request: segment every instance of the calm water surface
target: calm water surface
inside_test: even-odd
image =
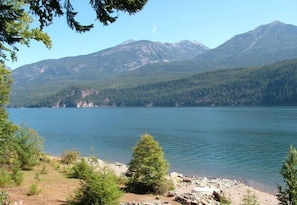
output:
[[[290,145],[297,146],[297,107],[210,107],[208,108],[91,108],[79,109],[75,108],[57,109],[40,108],[36,109],[9,109],[10,119],[17,124],[23,124],[36,130],[45,139],[44,146],[45,152],[55,155],[60,155],[64,150],[75,149],[86,155],[94,153],[100,158],[112,162],[118,161],[127,164],[131,158],[132,150],[141,135],[147,133],[153,135],[163,148],[166,157],[170,164],[172,171],[180,172],[186,175],[194,175],[212,177],[224,177],[240,179],[253,186],[272,192],[276,191],[276,184],[282,182],[279,172]]]

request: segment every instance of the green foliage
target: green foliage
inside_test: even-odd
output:
[[[3,108],[9,101],[10,88],[12,81],[11,74],[9,70],[5,68],[3,64],[1,62],[0,64],[0,98],[0,107]],[[0,115],[0,117],[5,117],[1,115]]]
[[[41,172],[39,173],[44,175],[48,173],[47,168],[48,167],[44,164],[43,163],[42,168],[40,171]]]
[[[163,151],[158,142],[154,140],[152,136],[148,134],[144,134],[133,150],[132,160],[129,163],[129,168],[127,172],[127,175],[129,179],[128,185],[128,189],[133,192],[139,192],[143,193],[144,192],[163,193],[169,190],[164,190],[164,184],[166,181],[166,176],[168,172],[169,165],[164,157]]]
[[[18,127],[12,124],[7,123],[5,129],[0,137],[0,153],[2,157],[0,159],[0,164],[5,167],[10,168],[19,167],[23,169],[32,169],[39,161],[42,150],[42,140],[34,130],[23,127]],[[9,128],[9,130],[6,129]]]
[[[12,178],[10,172],[9,172],[5,169],[1,168],[0,171],[0,187],[4,187],[8,185],[12,182]]]
[[[214,192],[213,195],[216,201],[220,202],[221,205],[231,205],[231,201],[229,197],[227,197],[224,193],[220,193]]]
[[[5,107],[9,101],[10,86],[12,82],[11,76],[10,75],[10,71],[3,67],[5,66],[0,62],[0,157],[1,155],[0,161],[0,165],[8,163],[10,159],[10,151],[12,146],[10,145],[12,144],[10,139],[13,134],[17,129],[17,126],[16,126],[8,120],[8,114],[5,108]]]
[[[219,203],[222,205],[231,205],[231,203],[230,199],[223,197],[221,202]]]
[[[45,3],[41,0],[37,0],[33,1],[26,1],[30,5],[30,9],[32,13],[39,17],[40,27],[42,28],[45,26],[47,26],[53,22],[53,16],[61,16],[66,15],[67,24],[68,24],[70,28],[79,32],[83,32],[88,31],[93,28],[93,24],[87,25],[83,25],[78,22],[75,17],[76,17],[77,13],[72,4],[72,0],[63,0],[64,4],[60,4],[63,2],[58,0],[53,0],[49,3]],[[128,14],[133,14],[141,10],[144,6],[147,0],[131,0],[127,1],[123,0],[117,1],[112,1],[108,0],[108,1],[95,0],[89,2],[91,7],[93,8],[96,14],[98,20],[105,25],[115,22],[117,18],[117,15],[113,16],[114,12],[124,11],[130,13]]]
[[[0,191],[0,205],[6,205],[11,203],[7,202],[5,201],[7,200],[9,195],[5,192]]]
[[[1,168],[0,171],[0,187],[3,187],[11,185],[14,183],[17,185],[21,185],[23,181],[23,174],[18,166],[14,166],[13,168],[12,166],[12,170],[8,170],[4,168]]]
[[[14,150],[12,153],[12,157],[10,158],[15,158],[15,161],[19,164],[22,169],[31,169],[39,162],[42,152],[42,147],[43,139],[39,136],[35,130],[23,127],[19,127],[19,128],[15,133],[12,139],[13,143]]]
[[[23,181],[23,172],[22,174],[21,170],[19,166],[14,166],[12,169],[12,173],[11,175],[12,179],[16,184],[17,185],[21,185]]]
[[[257,196],[256,197],[255,193],[251,193],[251,191],[249,190],[247,190],[247,194],[243,196],[243,197],[241,205],[260,205],[258,201]]]
[[[51,24],[55,16],[66,16],[67,23],[70,28],[78,32],[83,32],[88,31],[93,28],[93,24],[85,25],[80,24],[76,19],[76,15],[77,13],[74,8],[71,0],[64,0],[63,3],[59,0],[52,0],[49,2],[42,0],[28,1],[30,0],[18,0],[14,1],[8,0],[1,0],[0,7],[0,61],[7,60],[7,52],[12,60],[16,60],[16,53],[18,50],[16,44],[23,44],[29,46],[31,40],[35,40],[43,42],[47,47],[51,47],[51,41],[49,36],[43,32],[43,28]],[[105,25],[112,23],[117,19],[117,15],[113,16],[113,12],[124,11],[133,14],[141,10],[148,0],[110,1],[93,0],[89,2],[90,6],[94,9],[98,20]],[[33,20],[36,16],[39,20],[39,26],[35,27],[36,23],[35,21],[33,25]]]
[[[209,106],[213,105],[220,106],[253,105],[297,105],[297,59],[293,59],[257,68],[245,68],[226,70],[222,70],[198,74],[185,78],[174,80],[154,83],[141,82],[144,84],[137,86],[133,86],[127,83],[124,88],[109,88],[96,90],[80,86],[71,87],[62,90],[56,94],[45,97],[41,100],[36,99],[32,99],[27,106],[40,107],[49,107],[55,105],[59,102],[67,107],[71,107],[76,106],[76,102],[82,101],[91,102],[99,106],[195,106]],[[90,94],[82,99],[81,91],[88,89]],[[130,78],[131,83],[136,79]]]
[[[27,195],[30,196],[38,195],[41,191],[41,188],[40,190],[37,183],[33,183],[35,184],[31,184],[29,187],[29,191],[28,189]]]
[[[0,61],[2,62],[7,59],[7,54],[9,54],[11,59],[16,61],[16,53],[18,49],[15,44],[21,44],[29,46],[31,40],[42,41],[47,47],[51,47],[51,42],[49,36],[38,28],[34,28],[32,25],[33,19],[30,15],[24,8],[26,6],[25,1],[20,1],[2,0],[0,6]]]
[[[40,171],[36,171],[35,173],[35,177],[34,178],[36,181],[40,181],[41,180],[40,177]]]
[[[85,159],[82,159],[81,161],[73,165],[72,170],[73,170],[73,174],[72,174],[74,178],[76,178],[84,180],[88,178],[88,176],[90,176],[93,172],[93,168],[89,165],[88,164]]]
[[[83,180],[81,186],[77,191],[75,195],[68,201],[67,205],[82,205],[86,204],[103,205],[114,205],[119,204],[119,198],[121,197],[122,193],[119,188],[117,184],[117,178],[113,172],[106,168],[101,169],[98,171],[94,171],[91,167],[87,169],[92,171],[83,176]]]
[[[80,157],[80,153],[78,151],[72,150],[67,150],[63,152],[61,158],[61,162],[64,164],[72,164],[76,162]]]
[[[10,74],[8,70],[4,68],[3,64],[0,63],[0,154],[1,156],[0,161],[0,165],[7,167],[19,166],[22,168],[31,168],[35,165],[39,158],[42,148],[42,140],[37,134],[34,130],[22,127],[19,127],[8,121],[8,115],[5,107],[9,100],[10,85],[12,81]]]
[[[285,187],[281,186],[278,186],[278,192],[277,197],[280,205],[289,205],[287,204],[293,205],[297,205],[297,150],[292,146],[291,146],[285,161],[284,162],[280,172],[282,176],[285,183]]]

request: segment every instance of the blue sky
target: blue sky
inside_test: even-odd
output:
[[[52,59],[87,54],[117,45],[129,39],[138,40],[147,40],[172,43],[184,40],[195,40],[211,48],[215,48],[231,38],[235,35],[252,30],[261,25],[270,23],[276,20],[289,24],[297,25],[297,4],[296,0],[149,0],[143,10],[136,14],[131,16],[126,13],[119,13],[119,17],[116,22],[108,26],[102,26],[99,22],[95,22],[95,15],[89,7],[87,1],[77,0],[73,0],[75,8],[79,13],[79,17],[82,22],[91,23],[95,23],[95,28],[90,32],[82,34],[77,33],[67,28],[65,17],[55,19],[54,24],[44,30],[51,36],[53,45],[49,51],[42,43],[32,41],[30,47],[21,46],[18,55],[18,61],[13,63],[7,61],[7,65],[14,69],[20,66],[46,59]]]

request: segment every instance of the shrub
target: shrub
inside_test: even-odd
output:
[[[92,174],[93,170],[93,168],[89,165],[88,164],[85,159],[82,159],[81,161],[73,165],[75,166],[72,167],[73,173],[74,174],[72,174],[74,178],[76,178],[84,180],[88,178],[88,176]]]
[[[174,184],[172,180],[170,179],[166,179],[162,181],[154,186],[155,194],[162,194],[174,189]]]
[[[21,185],[23,181],[23,172],[22,174],[21,170],[19,166],[15,166],[12,168],[12,172],[11,176],[12,180],[17,184],[15,185]]]
[[[41,180],[40,177],[40,171],[36,171],[35,173],[35,177],[34,178],[36,181],[40,181]]]
[[[163,183],[166,181],[166,176],[168,172],[169,166],[164,156],[162,149],[157,141],[156,142],[150,134],[146,134],[142,136],[140,140],[134,148],[132,158],[129,164],[129,168],[127,172],[127,176],[129,180],[127,186],[128,190],[132,192],[141,193],[145,193],[149,192],[156,193],[164,193],[169,190],[164,189],[166,188]]]
[[[27,195],[29,196],[38,195],[41,191],[38,186],[37,183],[33,183],[35,184],[31,184],[28,191]]]
[[[0,192],[0,205],[2,205],[11,204],[8,202],[9,203],[5,202],[7,199],[9,195],[5,192]]]
[[[31,170],[39,161],[42,154],[42,147],[43,139],[39,136],[35,130],[23,127],[19,127],[19,128],[15,133],[13,140],[14,147],[15,151],[15,157],[16,155],[15,161],[19,164],[22,169],[26,169]]]
[[[78,151],[70,150],[72,151],[67,150],[69,151],[64,151],[61,156],[61,162],[64,164],[72,164],[78,160],[80,156],[80,153]]]
[[[216,201],[220,202],[221,205],[231,205],[231,201],[229,197],[228,197],[223,193],[219,193],[214,191],[213,194],[214,197]]]
[[[67,205],[83,205],[87,204],[100,205],[115,205],[119,204],[119,198],[121,197],[122,193],[119,188],[117,183],[117,179],[114,173],[106,168],[98,171],[94,171],[91,167],[89,170],[93,170],[87,175],[86,175],[82,181],[81,187],[77,190],[75,195],[68,201]]]
[[[6,170],[2,168],[1,170],[0,168],[0,187],[4,187],[11,183],[12,181],[11,173]]]
[[[242,202],[241,205],[259,205],[259,203],[256,195],[254,194],[256,193],[251,193],[251,191],[249,190],[247,190],[247,194],[243,196]]]
[[[39,173],[44,175],[48,173],[47,168],[48,167],[44,164],[43,163],[42,168],[40,171],[41,172]]]

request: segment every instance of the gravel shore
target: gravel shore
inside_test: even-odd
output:
[[[230,199],[232,205],[240,205],[244,196],[247,195],[248,191],[256,196],[260,205],[277,205],[278,203],[276,196],[266,192],[261,191],[249,186],[238,180],[229,179],[223,178],[214,178],[212,179],[204,177],[197,177],[193,176],[189,177],[174,172],[169,175],[173,180],[175,184],[176,189],[171,192],[173,198],[178,196],[189,199],[191,201],[200,204],[219,205],[219,203],[214,199],[213,194],[214,191],[223,195]],[[114,170],[117,175],[120,175],[125,173],[127,169],[126,165],[117,162],[115,163],[110,163],[109,165],[112,170]],[[156,204],[156,202],[151,202],[152,204]],[[99,163],[102,163],[101,159]]]

